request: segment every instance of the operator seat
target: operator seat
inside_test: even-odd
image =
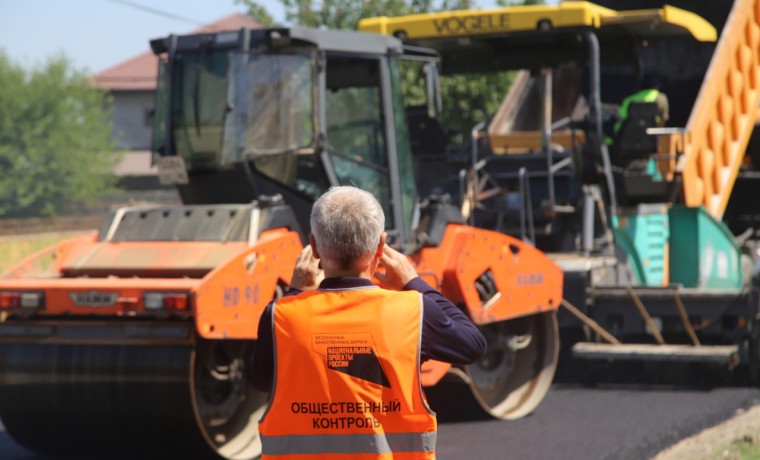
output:
[[[618,192],[618,200],[625,205],[634,205],[639,203],[656,202],[663,202],[671,200],[674,190],[674,182],[663,179],[658,170],[654,158],[657,152],[658,137],[646,133],[648,128],[657,127],[658,107],[655,102],[632,102],[628,108],[628,116],[623,122],[614,139],[610,154],[614,170],[613,174]]]
[[[412,155],[441,155],[447,152],[447,137],[445,132],[438,120],[429,115],[426,104],[419,106],[406,106],[406,112]]]
[[[657,137],[646,133],[647,128],[657,127],[658,108],[656,103],[650,102],[632,102],[628,108],[628,115],[615,135],[611,153],[613,158],[612,163],[618,166],[625,167],[637,160],[648,160],[657,150]]]

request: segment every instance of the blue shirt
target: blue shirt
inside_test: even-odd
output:
[[[486,340],[477,328],[465,314],[440,293],[419,277],[412,280],[405,286],[403,290],[414,290],[423,294],[423,321],[421,343],[421,358],[423,362],[430,359],[462,365],[474,363],[486,353]],[[250,383],[259,390],[266,392],[271,391],[274,371],[274,355],[272,335],[272,302],[262,312],[258,330],[258,338],[255,350],[247,367],[247,376]],[[327,278],[320,283],[319,289],[346,289],[373,286],[371,279],[344,277],[342,278]],[[302,292],[292,288],[287,295],[294,295]]]

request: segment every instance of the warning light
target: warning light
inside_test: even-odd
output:
[[[189,306],[187,293],[148,292],[144,294],[143,301],[144,308],[147,310],[170,310],[183,311],[187,310]]]
[[[17,292],[4,292],[0,294],[0,308],[5,309],[17,308],[20,307],[21,295]]]
[[[0,292],[0,309],[18,309],[16,308],[34,309],[42,307],[44,298],[42,292]]]

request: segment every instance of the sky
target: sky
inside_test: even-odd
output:
[[[172,33],[179,34],[186,33],[235,12],[246,12],[245,6],[236,4],[235,0],[0,0],[0,47],[12,61],[28,69],[41,66],[52,57],[65,54],[78,70],[91,74],[99,72],[148,50],[150,39],[163,37]],[[279,0],[260,0],[277,22],[284,23],[284,11]],[[496,0],[479,0],[479,5],[484,8],[493,7]],[[147,11],[141,7],[158,11]]]
[[[143,52],[149,50],[149,40],[173,34],[186,33],[235,12],[245,12],[246,8],[232,0],[0,0],[0,46],[12,61],[27,68],[43,65],[46,60],[62,53],[72,60],[77,69],[90,73],[97,73]],[[259,1],[265,5],[276,20],[284,21],[284,13],[280,2],[276,0]],[[141,9],[137,6],[166,12],[168,16]]]

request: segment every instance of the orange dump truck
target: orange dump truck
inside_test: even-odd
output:
[[[410,256],[421,276],[461,307],[485,333],[490,353],[479,362],[461,369],[431,361],[423,367],[423,385],[434,385],[447,374],[463,377],[484,409],[499,419],[518,418],[531,412],[545,396],[557,365],[558,342],[556,316],[562,293],[562,271],[536,248],[501,233],[469,226],[445,195],[418,199],[399,85],[398,62],[406,58],[435,62],[436,55],[416,48],[411,58],[397,39],[378,35],[292,27],[169,37],[151,42],[161,60],[154,141],[155,160],[163,180],[176,184],[185,205],[117,209],[97,233],[67,241],[33,256],[0,276],[0,417],[11,437],[32,450],[57,453],[126,453],[139,457],[255,459],[260,453],[257,424],[267,397],[245,383],[247,357],[255,345],[259,317],[266,304],[284,293],[305,237],[311,203],[330,186],[352,183],[373,192],[385,209],[389,241]]]

